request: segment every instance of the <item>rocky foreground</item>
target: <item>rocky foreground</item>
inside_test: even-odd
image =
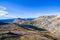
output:
[[[13,21],[12,23],[7,23],[9,24],[5,23],[7,24],[4,23],[0,25],[0,40],[60,40],[60,16],[54,15],[50,16],[41,16],[31,21],[25,20],[22,21],[18,19]]]

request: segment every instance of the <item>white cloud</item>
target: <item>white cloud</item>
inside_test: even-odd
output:
[[[0,11],[2,11],[6,10],[6,7],[0,6]]]
[[[0,6],[0,17],[4,18],[3,17],[5,18],[3,19],[8,18],[17,18],[15,16],[9,15],[10,14],[6,11],[6,7]]]
[[[8,14],[8,12],[4,11],[0,11],[0,16],[4,16]]]
[[[7,12],[6,10],[5,12],[6,8],[2,6],[0,6],[0,17],[3,16],[7,15],[9,13]]]

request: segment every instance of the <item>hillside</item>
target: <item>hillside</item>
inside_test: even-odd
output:
[[[33,23],[33,25],[37,26],[37,27],[45,29],[57,36],[60,37],[60,28],[59,30],[60,26],[60,16],[58,15],[52,15],[50,16],[41,16],[32,21]]]
[[[19,18],[18,18],[14,20],[12,20],[14,21],[9,23],[8,21],[7,23],[1,22],[4,24],[0,25],[0,39],[3,40],[59,40],[60,38],[58,33],[60,33],[58,28],[59,26],[59,21],[60,23],[59,19],[60,21],[60,17],[59,17],[55,15],[50,15],[52,16],[41,16],[33,20],[23,20]],[[56,27],[56,25],[57,25],[57,26]]]
[[[24,24],[16,24],[10,23],[12,24],[8,23],[10,24],[1,25],[0,28],[0,39],[3,40],[56,40],[58,39],[54,37],[46,34],[47,32],[50,33],[46,30],[41,28],[39,28],[35,26]]]

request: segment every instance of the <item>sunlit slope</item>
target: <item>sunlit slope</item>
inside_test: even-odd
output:
[[[33,23],[33,25],[37,26],[37,27],[45,29],[57,36],[60,37],[60,16],[58,15],[53,15],[49,16],[41,16],[32,21]]]
[[[57,40],[57,38],[56,38],[52,36],[51,37],[50,31],[49,33],[48,31],[47,30],[40,28],[36,27],[36,26],[24,24],[25,25],[20,24],[22,25],[18,24],[8,24],[4,25],[1,25],[0,32],[0,33],[1,38],[0,39],[5,40],[55,40],[56,39]],[[49,34],[50,34],[49,36],[48,34]]]

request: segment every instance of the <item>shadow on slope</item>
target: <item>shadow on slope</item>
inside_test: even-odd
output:
[[[18,36],[19,37],[24,35],[18,34],[16,34],[11,32],[7,32],[7,33],[0,34],[0,40],[6,40],[4,39],[9,40],[13,39],[12,40],[14,39],[17,40]]]
[[[45,29],[39,28],[35,26],[31,25],[21,24],[16,24],[19,26],[28,30],[35,29],[33,30],[43,31],[47,31]]]

